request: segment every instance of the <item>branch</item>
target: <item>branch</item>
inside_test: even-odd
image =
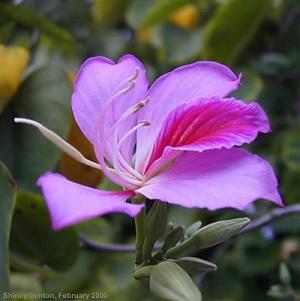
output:
[[[273,223],[274,221],[290,215],[300,213],[300,204],[295,204],[297,205],[293,205],[283,208],[278,208],[274,209],[267,213],[255,219],[251,222],[243,229],[233,237],[217,247],[215,249],[211,256],[207,259],[210,261],[216,263],[219,259],[233,243],[235,239],[241,235],[254,231],[261,228],[266,225]],[[207,273],[203,273],[198,275],[195,279],[195,283],[199,286],[201,285]]]
[[[268,213],[254,220],[238,233],[237,236],[241,235],[245,233],[251,232],[255,230],[273,222],[278,219],[280,219],[288,215],[297,214],[295,213],[300,213],[300,204],[295,204],[297,205],[292,205],[284,208],[274,209]]]
[[[108,252],[112,252],[116,253],[120,252],[125,253],[134,253],[136,249],[134,244],[112,244],[100,243],[84,237],[83,236],[79,236],[80,239],[86,249],[94,251]]]
[[[275,221],[276,220],[292,214],[300,213],[300,204],[289,206],[284,208],[274,209],[268,213],[256,219],[249,223],[249,225],[242,230],[233,238],[224,243],[218,247],[211,257],[214,262],[223,254],[225,250],[229,248],[233,242],[234,238],[239,236],[246,233],[251,232],[260,228]],[[108,244],[96,242],[83,236],[80,236],[80,240],[81,240],[85,248],[93,251],[121,253],[134,253],[136,249],[134,244]],[[161,246],[157,243],[156,248],[158,248]]]

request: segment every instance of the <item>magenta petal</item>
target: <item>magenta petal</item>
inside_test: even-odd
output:
[[[146,159],[152,147],[164,120],[170,112],[183,103],[200,98],[206,98],[217,97],[221,98],[238,88],[241,79],[235,75],[229,68],[224,65],[214,62],[204,62],[197,62],[193,64],[180,67],[164,75],[157,79],[149,91],[150,102],[139,114],[139,120],[150,120],[152,124],[150,127],[141,128],[138,133],[137,140],[137,168],[142,171]]]
[[[51,216],[52,226],[54,230],[59,230],[65,227],[102,215],[116,212],[120,213],[124,213],[130,216],[135,216],[139,213],[143,206],[126,203],[126,200],[134,194],[132,191],[120,192],[112,192],[95,189],[72,182],[61,175],[56,173],[47,173],[38,178],[38,185],[41,186],[45,199],[48,208]]]
[[[219,150],[210,150],[202,153],[194,152],[188,152],[181,155],[173,166],[167,171],[149,180],[145,186],[136,191],[151,199],[160,199],[164,201],[186,207],[207,208],[211,210],[227,207],[243,209],[252,202],[258,199],[267,199],[281,206],[283,205],[281,198],[277,190],[277,181],[271,166],[268,162],[257,156],[249,153],[241,149]]]
[[[143,65],[138,59],[131,55],[125,55],[116,63],[106,58],[98,56],[90,58],[83,63],[77,76],[74,86],[74,92],[72,98],[72,107],[75,118],[80,128],[93,145],[98,142],[99,137],[95,137],[95,131],[99,122],[105,127],[107,135],[107,145],[108,149],[106,152],[107,157],[111,160],[113,150],[108,147],[112,147],[112,135],[111,131],[112,127],[124,112],[133,105],[145,98],[148,88],[148,82],[145,70]],[[121,90],[129,86],[128,79],[136,73],[137,68],[139,73],[136,79],[134,88],[126,93],[119,96],[113,103],[104,120],[98,120],[102,109],[112,96]],[[122,137],[131,128],[135,125],[137,118],[136,114],[133,114],[123,122],[118,136]],[[122,149],[127,160],[135,143],[134,135],[124,144]]]
[[[249,143],[254,140],[259,132],[265,133],[270,131],[270,127],[267,116],[259,104],[255,103],[247,104],[234,98],[226,99],[218,99],[214,98],[212,99],[200,100],[182,105],[171,112],[165,120],[159,134],[149,160],[148,167],[155,161],[163,156],[169,155],[164,153],[166,148],[174,150],[189,151],[202,151],[210,149],[230,148],[234,146],[239,146],[245,143]]]

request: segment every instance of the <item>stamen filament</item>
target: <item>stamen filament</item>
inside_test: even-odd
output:
[[[117,129],[124,120],[125,120],[131,115],[137,112],[142,108],[148,103],[150,99],[146,98],[145,100],[141,101],[138,103],[129,108],[120,118],[115,124],[112,129],[112,131],[114,139],[114,147],[116,148],[118,143],[117,139],[118,137],[117,133]],[[125,160],[120,151],[119,152],[118,157],[121,163],[126,170],[131,173],[137,178],[144,181],[144,177],[138,172]]]
[[[119,91],[113,95],[111,97],[106,103],[99,117],[98,129],[97,129],[96,133],[98,133],[103,146],[104,147],[98,147],[98,153],[99,159],[98,157],[99,162],[103,169],[107,172],[111,172],[112,170],[107,165],[105,161],[105,147],[107,139],[102,126],[100,126],[100,122],[103,121],[108,109],[112,103],[116,100],[117,97],[130,91],[134,87],[135,83],[135,79],[138,77],[139,71],[137,68],[135,74],[124,81],[124,82],[128,82],[129,80],[129,85],[123,89]],[[114,168],[113,170],[115,174],[116,172],[121,178],[134,185],[136,185],[140,184],[140,181],[136,181],[132,179],[129,178],[123,171],[119,169],[117,170],[114,165],[115,170]]]
[[[119,163],[121,155],[120,150],[120,149],[125,140],[131,135],[135,132],[141,127],[144,126],[148,126],[151,124],[150,121],[144,120],[146,121],[142,121],[139,123],[134,127],[127,132],[117,144],[114,154],[113,163],[114,167],[118,173],[120,170]],[[139,180],[137,185],[139,185],[142,183]],[[144,179],[145,178],[141,179],[143,181]],[[114,137],[116,135],[115,133]]]
[[[30,119],[24,118],[14,118],[15,123],[23,123],[31,125],[37,128],[43,136],[49,140],[57,146],[64,152],[76,160],[84,164],[99,170],[101,170],[101,166],[95,162],[92,161],[84,157],[78,150],[55,133],[44,126],[38,122]]]

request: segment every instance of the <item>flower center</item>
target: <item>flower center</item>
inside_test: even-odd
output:
[[[120,138],[119,131],[124,121],[128,120],[132,115],[136,113],[148,103],[150,99],[147,98],[135,104],[125,111],[115,123],[112,128],[106,134],[103,126],[98,126],[98,133],[102,143],[102,145],[99,156],[99,160],[103,170],[117,175],[128,183],[137,186],[143,185],[145,177],[132,167],[132,162],[129,163],[122,155],[121,148],[125,141],[141,127],[150,125],[150,121],[145,120],[141,121],[127,132]],[[120,83],[119,87],[127,83],[129,84],[125,88],[121,89],[111,96],[109,100],[106,103],[100,115],[99,120],[104,122],[108,111],[119,96],[126,94],[134,88],[139,72],[137,68],[135,74]],[[112,164],[113,168],[109,167],[105,161],[109,161],[105,153],[105,149],[107,149],[107,144],[111,135],[113,138],[113,151]]]

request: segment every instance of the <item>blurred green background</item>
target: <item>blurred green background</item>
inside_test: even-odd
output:
[[[114,215],[84,223],[57,233],[52,232],[47,211],[35,183],[38,176],[45,171],[58,170],[72,180],[95,187],[112,188],[110,183],[96,171],[76,163],[39,135],[33,128],[13,124],[13,117],[18,116],[36,119],[66,139],[90,159],[94,158],[93,150],[73,121],[70,108],[73,78],[85,58],[99,54],[114,59],[126,53],[132,53],[142,60],[146,66],[151,80],[172,68],[199,60],[213,60],[228,64],[236,73],[243,72],[242,87],[233,95],[246,101],[258,100],[267,112],[274,132],[262,136],[248,148],[271,162],[280,181],[280,190],[286,205],[296,204],[300,198],[300,0],[53,0],[26,0],[22,1],[0,1],[0,161],[0,224],[0,292],[7,288],[7,268],[10,264],[10,279],[12,292],[66,292],[73,293],[94,292],[94,298],[120,301],[157,300],[150,295],[147,282],[134,281],[132,275],[133,255],[89,250],[78,238],[83,237],[101,243],[132,243],[134,239],[134,221],[122,215]],[[198,254],[203,258],[216,260],[219,271],[206,275],[198,275],[195,279],[207,301],[257,301],[274,300],[275,296],[283,300],[300,300],[295,296],[286,294],[283,287],[289,285],[283,271],[277,273],[281,262],[285,262],[290,271],[292,284],[296,290],[300,288],[300,213],[280,220],[239,238],[227,249],[218,247]],[[254,218],[270,211],[274,206],[266,202],[258,202],[244,213],[228,210],[209,212],[171,207],[170,218],[174,224],[189,224],[199,219],[205,222],[245,215]],[[281,282],[280,286],[270,287]]]

